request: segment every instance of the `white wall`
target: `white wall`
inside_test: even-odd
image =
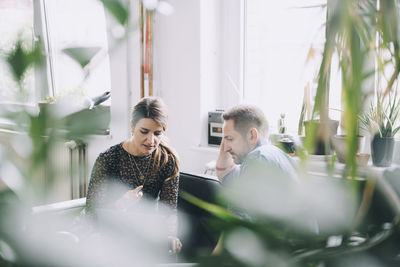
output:
[[[241,100],[236,93],[232,91],[232,84],[236,84],[237,88],[242,91],[241,71],[239,63],[242,57],[238,40],[241,34],[239,16],[241,0],[220,1],[210,0],[170,0],[175,9],[175,13],[170,16],[164,16],[157,14],[154,30],[155,52],[155,66],[158,70],[156,77],[160,95],[165,101],[169,108],[169,126],[168,135],[171,142],[180,155],[182,171],[199,173],[204,172],[206,163],[217,158],[219,149],[207,146],[207,127],[208,111],[227,108],[229,103],[237,103]],[[228,46],[227,42],[237,42],[238,45]],[[222,94],[226,89],[229,94]],[[229,34],[230,38],[226,38]]]
[[[194,160],[189,152],[191,147],[199,144],[201,133],[201,112],[200,51],[200,2],[197,0],[176,0],[169,2],[174,6],[175,10],[174,14],[167,17],[157,14],[154,30],[155,50],[158,52],[156,57],[157,59],[155,66],[158,70],[158,83],[160,95],[169,107],[169,124],[168,135],[172,145],[178,152],[181,158],[181,170],[187,170],[194,169],[191,164]]]

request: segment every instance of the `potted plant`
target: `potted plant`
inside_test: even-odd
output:
[[[382,93],[377,94],[376,105],[371,105],[368,111],[360,116],[360,122],[362,127],[370,133],[372,138],[371,145],[371,154],[373,163],[375,166],[384,167],[390,166],[392,162],[394,143],[394,135],[400,130],[400,126],[398,121],[400,113],[400,102],[398,98],[397,92],[395,93],[389,93],[387,96],[387,100]]]
[[[309,85],[308,83],[304,90],[303,103],[299,121],[298,130],[298,134],[300,137],[303,133],[303,125],[304,127],[305,136],[303,139],[303,144],[308,154],[315,155],[328,155],[332,154],[332,148],[331,139],[337,132],[339,121],[330,119],[320,119],[317,112],[311,111],[312,109],[310,99]],[[325,105],[329,105],[329,100],[326,98],[324,98]]]
[[[343,115],[340,123],[346,130],[348,138],[348,156],[346,172],[352,177],[357,177],[357,163],[356,159],[359,130],[359,118],[365,106],[366,101],[373,93],[375,88],[379,88],[385,96],[391,92],[398,78],[400,72],[399,17],[398,4],[396,0],[371,1],[327,1],[326,41],[324,47],[321,63],[318,74],[318,83],[313,113],[318,112],[321,116],[321,120],[327,121],[329,105],[326,105],[326,99],[329,94],[329,80],[332,67],[341,72],[341,90]],[[387,83],[383,84],[386,79]]]
[[[341,163],[347,163],[348,151],[347,143],[349,142],[348,137],[346,134],[338,134],[334,136],[333,135],[332,142],[337,158],[337,160]],[[358,135],[357,152],[358,154],[362,149],[365,137],[361,135]]]
[[[318,155],[329,155],[333,153],[332,147],[331,138],[336,135],[339,123],[339,121],[330,119],[326,121],[321,120],[317,119],[312,120],[304,121],[305,131],[305,146],[309,154]]]

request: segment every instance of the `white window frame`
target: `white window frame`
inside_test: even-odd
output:
[[[54,96],[54,75],[52,71],[51,64],[52,60],[48,41],[47,30],[47,20],[45,14],[45,2],[42,0],[33,0],[34,14],[34,38],[35,42],[40,44],[40,46],[45,50],[41,52],[45,55],[45,60],[43,68],[35,67],[35,84],[36,100],[39,101],[43,99],[47,96]]]

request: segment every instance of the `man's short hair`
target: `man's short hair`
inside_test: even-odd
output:
[[[250,128],[254,127],[260,132],[263,137],[267,137],[268,134],[269,126],[265,116],[261,109],[255,106],[251,105],[246,105],[242,104],[231,108],[224,112],[222,116],[224,120],[234,120],[234,126],[235,130],[245,136]]]

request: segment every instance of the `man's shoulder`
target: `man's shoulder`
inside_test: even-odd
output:
[[[247,155],[251,159],[255,159],[257,158],[269,160],[267,159],[273,159],[277,157],[284,157],[286,158],[287,156],[282,150],[275,146],[269,143],[265,143],[257,147]]]
[[[270,166],[279,168],[283,171],[288,173],[292,176],[296,176],[295,174],[296,166],[296,162],[288,155],[279,148],[269,143],[259,146],[249,153],[247,157],[247,162],[249,163],[252,161],[262,162],[266,163]]]

